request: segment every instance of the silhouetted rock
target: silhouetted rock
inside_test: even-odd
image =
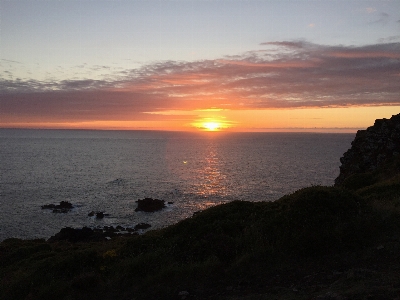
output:
[[[52,212],[55,213],[66,213],[73,209],[73,205],[67,201],[61,201],[59,205],[51,204],[49,204],[41,206],[42,209],[52,209]]]
[[[96,214],[96,218],[99,219],[103,219],[105,215],[103,212],[97,212]]]
[[[369,127],[365,130],[359,130],[357,133],[355,138],[351,144],[351,148],[346,152],[340,160],[341,163],[339,176],[335,180],[335,186],[342,185],[345,180],[346,179],[354,174],[365,173],[372,172],[384,165],[394,157],[398,156],[400,153],[400,114],[392,116],[390,119],[377,119],[373,126]]]
[[[52,242],[64,240],[71,242],[80,242],[98,239],[101,238],[101,234],[99,233],[94,232],[91,228],[85,227],[81,229],[75,229],[70,227],[66,227],[61,229],[60,232],[51,237],[50,236],[49,242]]]
[[[137,224],[134,228],[134,230],[139,230],[144,229],[142,230],[150,228],[151,226],[150,224],[144,223],[141,223]]]
[[[165,205],[165,201],[163,200],[154,199],[150,198],[144,198],[146,199],[135,201],[138,203],[138,207],[134,210],[137,212],[137,211],[152,212],[160,210],[166,207]]]
[[[105,226],[101,228],[95,228],[93,229],[86,227],[75,229],[70,227],[62,228],[58,233],[48,239],[49,242],[64,241],[68,241],[73,243],[80,242],[93,242],[110,240],[111,238],[119,236],[129,236],[138,234],[137,229],[146,229],[152,226],[144,223],[140,223],[133,228],[125,228],[121,226],[114,227],[112,226]],[[141,228],[136,228],[138,226]]]
[[[102,219],[106,216],[108,216],[110,215],[103,212],[99,211],[98,212],[92,211],[89,213],[88,212],[88,216],[91,217],[96,216],[96,219]]]

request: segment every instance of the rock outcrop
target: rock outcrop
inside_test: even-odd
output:
[[[390,119],[377,119],[373,126],[369,127],[365,130],[359,130],[357,133],[355,138],[351,144],[351,148],[339,159],[341,163],[339,176],[335,180],[335,185],[338,186],[342,185],[346,179],[355,174],[373,172],[389,162],[394,157],[400,155],[400,114],[392,116]]]
[[[45,209],[51,209],[53,213],[66,213],[73,209],[74,208],[72,204],[67,201],[61,201],[60,204],[56,205],[57,204],[50,204],[44,205],[40,208]]]
[[[52,242],[64,240],[71,242],[82,242],[98,240],[102,239],[102,235],[98,233],[96,234],[93,229],[86,227],[81,228],[83,229],[75,229],[70,227],[66,227],[61,229],[60,232],[49,238],[48,242]]]
[[[137,212],[140,211],[149,212],[153,212],[161,210],[166,207],[165,205],[165,201],[163,200],[148,198],[144,198],[146,199],[140,199],[136,201],[138,203],[138,207],[134,210]]]
[[[92,212],[88,213],[88,216],[91,217],[96,216],[96,219],[102,219],[106,216],[109,216],[109,214],[107,214],[101,211],[96,212],[94,211],[90,211]]]
[[[68,241],[73,243],[80,242],[90,242],[105,241],[117,236],[128,236],[137,235],[145,230],[150,228],[152,225],[145,223],[139,223],[132,228],[126,227],[126,228],[119,225],[115,227],[113,226],[108,226],[93,228],[86,227],[80,228],[75,228],[67,227],[63,228],[57,233],[53,236],[48,239],[49,242],[64,241]]]

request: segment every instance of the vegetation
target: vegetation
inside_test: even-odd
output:
[[[236,201],[208,209],[165,229],[150,231],[143,235],[130,237],[122,236],[109,241],[72,243],[61,241],[51,243],[44,240],[29,240],[7,239],[0,244],[0,299],[247,299],[394,299],[400,295],[400,160],[396,159],[374,173],[354,175],[346,180],[342,187],[329,187],[315,186],[302,189],[273,202],[246,202]]]

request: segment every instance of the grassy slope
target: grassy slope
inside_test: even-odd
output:
[[[65,242],[48,243],[43,240],[26,241],[14,239],[3,241],[0,245],[0,299],[181,299],[180,292],[186,291],[190,294],[185,299],[314,299],[337,299],[341,296],[352,299],[395,299],[400,293],[400,178],[397,174],[400,164],[397,160],[378,172],[358,175],[346,181],[343,188],[314,186],[297,191],[274,202],[233,202],[208,209],[190,218],[162,230],[152,231],[140,236],[115,238],[111,241],[73,244]]]

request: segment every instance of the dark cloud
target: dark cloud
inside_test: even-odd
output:
[[[396,35],[398,36],[390,36],[385,38],[381,38],[377,41],[380,43],[386,43],[400,41],[400,35]]]
[[[109,87],[109,86],[113,86],[114,83],[103,80],[94,80],[89,79],[85,80],[66,80],[60,81],[57,85],[60,90],[91,90]]]
[[[112,86],[114,86],[114,82],[111,82],[103,80],[93,80],[89,79],[85,80],[72,80],[52,81],[26,80],[22,80],[18,78],[15,80],[8,80],[0,78],[0,94],[6,95],[11,93],[12,94],[27,94],[36,92],[53,91],[61,91],[66,92],[76,90],[92,90],[106,88]]]
[[[260,43],[260,45],[269,45],[280,46],[292,48],[303,48],[304,46],[305,45],[310,44],[304,41],[284,41],[282,42],[268,42]]]
[[[0,83],[0,115],[3,120],[10,120],[16,118],[63,120],[144,120],[166,118],[173,116],[152,115],[147,112],[160,112],[166,110],[188,110],[215,107],[230,109],[256,109],[279,108],[368,106],[387,105],[400,105],[400,43],[390,43],[360,46],[330,46],[313,44],[305,41],[261,43],[267,49],[260,51],[250,51],[240,55],[224,57],[220,59],[189,62],[175,61],[156,62],[137,69],[124,70],[114,77],[102,80],[67,80],[59,81],[11,80],[2,79]]]
[[[63,122],[86,121],[93,121],[97,120],[108,121],[118,120],[123,121],[160,119],[168,119],[172,116],[155,116],[144,113],[151,107],[163,111],[166,107],[163,100],[156,97],[133,93],[97,90],[99,91],[57,91],[30,93],[28,98],[24,93],[10,94],[0,100],[0,118],[3,122],[12,121],[16,119],[32,122]],[[176,102],[171,105],[179,105]]]

